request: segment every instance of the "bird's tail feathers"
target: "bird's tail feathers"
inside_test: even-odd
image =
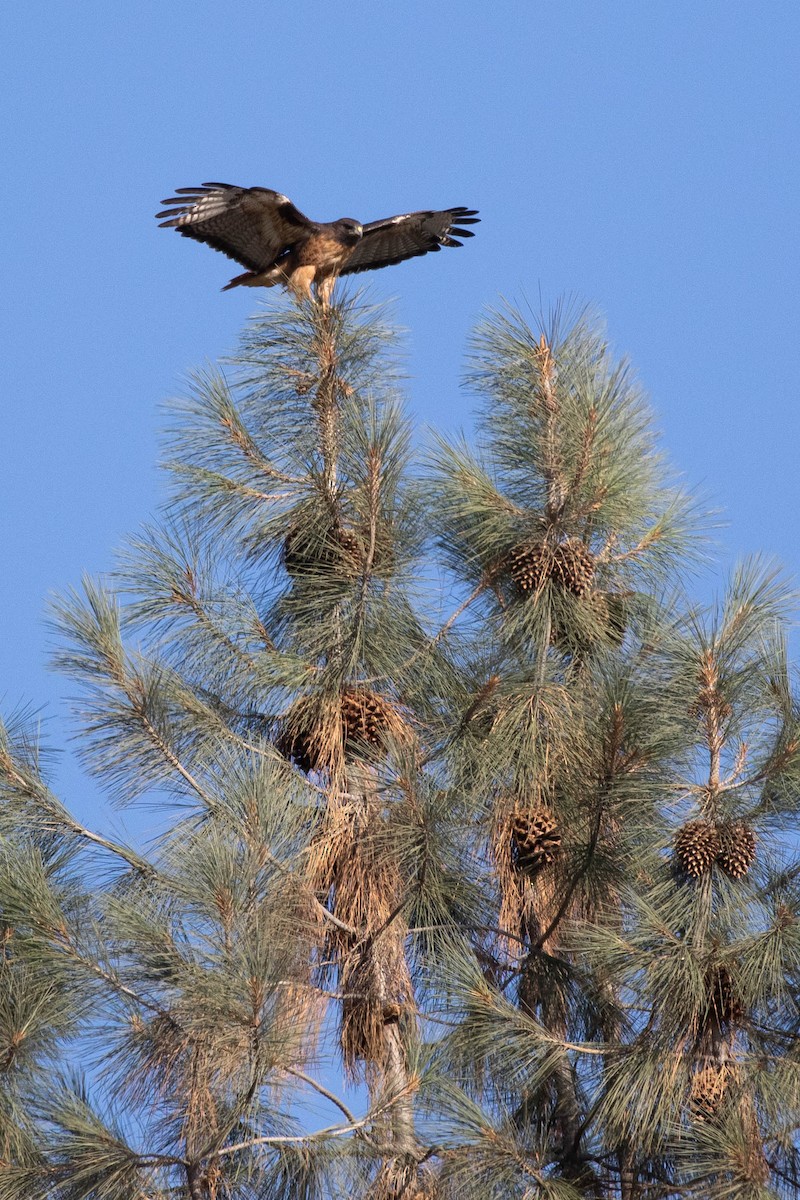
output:
[[[221,290],[224,291],[239,286],[263,286],[267,287],[272,286],[280,280],[276,278],[270,279],[266,273],[258,272],[248,271],[231,279]]]

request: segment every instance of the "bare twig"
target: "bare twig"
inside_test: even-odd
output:
[[[320,1083],[298,1068],[289,1067],[285,1069],[286,1073],[301,1080],[306,1083],[340,1109],[348,1123],[352,1125],[357,1119],[354,1115],[339,1098]]]

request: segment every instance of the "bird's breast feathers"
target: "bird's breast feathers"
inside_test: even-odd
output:
[[[341,239],[326,233],[319,233],[311,236],[305,243],[298,247],[298,265],[310,265],[335,269],[344,264],[353,252],[354,245],[345,245]]]

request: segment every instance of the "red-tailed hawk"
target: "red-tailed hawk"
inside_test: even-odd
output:
[[[462,206],[438,211],[424,210],[363,224],[348,217],[327,224],[310,220],[284,195],[263,187],[246,188],[220,183],[206,183],[199,187],[176,189],[176,196],[161,202],[169,207],[156,215],[162,227],[175,227],[180,234],[210,245],[248,268],[223,287],[288,285],[297,295],[311,298],[312,283],[322,303],[328,305],[337,276],[380,268],[445,247],[463,245],[457,238],[474,236],[466,226],[478,223],[477,211]]]

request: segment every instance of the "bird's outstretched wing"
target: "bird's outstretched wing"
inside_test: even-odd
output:
[[[214,182],[197,187],[177,189],[174,197],[161,201],[168,207],[157,214],[161,227],[174,227],[181,234],[207,244],[253,271],[267,271],[287,249],[308,237],[318,227],[298,210],[287,197],[275,191],[260,187],[245,188]]]
[[[438,211],[423,211],[391,217],[364,225],[362,238],[340,273],[345,274],[380,268],[431,252],[440,250],[442,246],[461,246],[462,242],[456,239],[475,236],[472,231],[463,227],[480,222],[476,211],[462,206]]]

